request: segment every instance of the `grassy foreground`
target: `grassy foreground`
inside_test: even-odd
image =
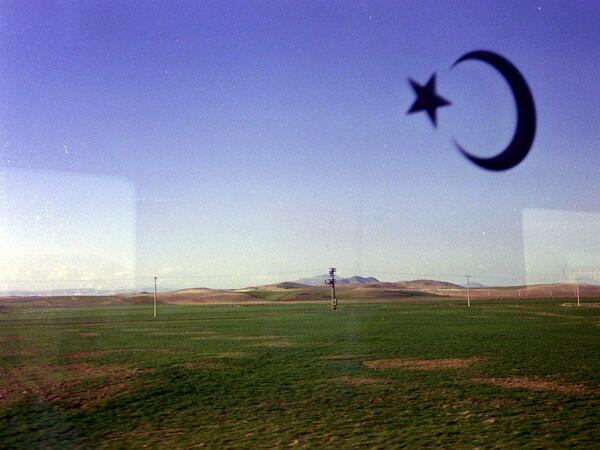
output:
[[[296,304],[235,307],[223,306],[162,306],[159,318],[153,321],[148,306],[27,310],[0,314],[0,447],[5,448],[268,448],[289,447],[301,448],[496,447],[515,448],[600,447],[600,309],[560,307],[560,301],[481,301],[467,310],[461,300],[429,300],[421,298],[406,302],[341,302],[339,312],[329,313],[325,304]]]

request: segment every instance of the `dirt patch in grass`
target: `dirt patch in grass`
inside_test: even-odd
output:
[[[110,354],[120,353],[139,352],[144,351],[144,349],[135,348],[133,349],[116,349],[108,350],[90,351],[72,352],[67,355],[71,358],[78,359],[76,358],[98,357]]]
[[[196,361],[192,361],[182,364],[187,369],[208,369],[212,370],[217,369],[227,369],[232,367],[232,365],[226,363],[220,362],[213,360],[198,360]]]
[[[136,379],[138,375],[146,371],[139,369],[133,372],[118,378],[114,377],[109,381],[104,382],[101,386],[91,389],[79,390],[73,394],[69,394],[69,403],[77,405],[84,409],[91,408],[95,406],[105,399],[114,398],[126,395],[132,391],[134,387],[140,387],[143,383]]]
[[[357,359],[363,357],[363,355],[342,354],[338,354],[340,355],[329,355],[321,357],[318,359],[325,360],[350,360]]]
[[[154,328],[123,328],[119,330],[125,332],[143,332],[145,333],[150,332],[154,332],[157,330]]]
[[[232,338],[224,335],[220,335],[215,333],[203,333],[202,336],[198,336],[198,335],[190,337],[191,340],[223,340],[230,339]]]
[[[91,407],[106,398],[128,392],[130,386],[136,377],[144,371],[140,369],[112,365],[68,364],[70,365],[24,366],[0,370],[0,404],[10,404],[31,397],[38,401],[54,401],[63,400],[71,404],[81,407]],[[87,383],[99,381],[94,387],[90,387]]]
[[[182,448],[176,445],[178,439],[191,431],[189,429],[167,428],[161,428],[149,430],[140,428],[129,431],[112,433],[105,438],[108,443],[113,442],[115,447],[130,448],[140,447],[140,440],[146,444],[143,447],[153,446],[159,444],[156,448],[168,448],[172,446],[175,448]],[[203,448],[207,444],[197,441],[194,444],[194,448]]]
[[[535,313],[531,313],[538,316],[547,317],[554,317],[572,319],[578,320],[585,319],[584,317],[567,315],[548,312],[539,312]]]
[[[482,360],[476,357],[472,357],[470,358],[456,358],[434,359],[424,360],[426,359],[388,359],[368,361],[363,361],[363,364],[370,368],[377,369],[398,369],[421,370],[426,371],[440,369],[452,369],[468,367],[478,363]]]
[[[191,337],[192,340],[201,340],[216,339],[221,340],[244,341],[250,341],[248,342],[257,341],[270,341],[281,340],[282,336],[273,336],[269,335],[259,336],[238,336],[222,335],[218,335],[213,333],[203,336]]]
[[[238,358],[245,357],[247,354],[243,352],[221,352],[223,353],[219,353],[212,355],[208,357],[215,358]]]
[[[150,351],[154,353],[165,354],[172,354],[170,355],[181,353],[178,349],[174,348],[157,348],[155,349],[151,349],[147,350]]]
[[[216,334],[215,332],[207,331],[154,331],[147,334],[154,336],[175,336],[198,335],[204,335],[211,336]]]
[[[147,334],[153,336],[189,336],[193,339],[198,339],[214,337],[218,333],[211,331],[178,331],[180,332],[172,331],[155,331]],[[204,337],[198,337],[200,336],[206,336]]]
[[[249,347],[258,347],[279,348],[286,348],[295,346],[295,345],[287,341],[280,340],[274,341],[276,340],[267,340],[263,342],[252,343],[254,344],[249,345]]]
[[[259,340],[257,341],[264,340],[273,340],[282,338],[279,336],[274,336],[266,335],[264,336],[232,336],[228,337],[228,339],[237,340],[245,340],[252,341]]]
[[[187,331],[183,332],[183,334],[190,335],[213,335],[218,334],[214,331],[202,330],[204,331]]]
[[[83,376],[99,377],[104,376],[124,376],[136,373],[140,370],[139,369],[116,365],[94,365],[80,363],[82,364],[71,364],[63,366],[56,365],[52,366],[40,366],[40,369],[47,373],[49,372],[58,373],[60,377],[69,378],[77,378]],[[27,366],[16,369],[31,369],[35,372],[37,366]]]
[[[514,406],[517,402],[511,399],[501,398],[490,399],[488,398],[471,398],[463,400],[450,402],[441,406],[441,410],[462,410],[470,408],[474,408],[492,411],[509,406]]]
[[[344,384],[347,384],[355,386],[368,385],[382,385],[388,383],[388,379],[368,377],[352,376],[345,376],[343,377],[336,378],[331,381],[335,382],[340,382]]]
[[[81,333],[80,336],[85,337],[96,337],[100,335],[99,333],[93,332],[83,332],[85,333]]]
[[[0,357],[22,357],[29,356],[32,354],[23,350],[5,350],[7,351],[0,352]]]
[[[512,377],[502,378],[492,377],[490,378],[479,378],[472,380],[478,383],[490,384],[512,389],[524,389],[542,391],[554,391],[566,393],[575,393],[582,394],[587,392],[586,386],[579,384],[560,383],[555,381],[545,380],[540,378],[518,377]]]

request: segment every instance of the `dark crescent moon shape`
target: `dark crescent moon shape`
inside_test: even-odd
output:
[[[507,81],[515,99],[517,112],[517,125],[513,138],[507,147],[498,155],[488,158],[482,158],[471,155],[456,142],[454,142],[463,155],[475,164],[490,171],[503,171],[513,168],[525,159],[533,143],[536,129],[536,112],[532,94],[524,78],[515,66],[505,58],[493,52],[480,50],[467,53],[459,58],[452,67],[468,60],[479,60],[487,63],[496,69]]]

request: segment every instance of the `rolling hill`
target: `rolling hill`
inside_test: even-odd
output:
[[[240,289],[213,289],[201,287],[166,291],[159,291],[157,298],[159,303],[178,305],[213,304],[246,304],[272,302],[329,301],[331,293],[329,288],[324,282],[329,275],[321,275],[290,282],[282,282]],[[466,297],[467,289],[463,286],[445,281],[424,279],[390,282],[379,281],[376,277],[353,276],[347,278],[341,277],[337,279],[337,296],[340,300],[347,299],[379,299],[389,301],[403,301],[411,297]],[[82,290],[70,290],[66,289],[33,293],[25,291],[0,293],[0,312],[6,312],[12,308],[43,307],[65,307],[134,305],[138,304],[151,305],[153,301],[153,289],[117,293],[90,289]],[[576,285],[565,283],[537,284],[518,286],[480,287],[472,283],[470,292],[471,298],[487,299],[502,298],[555,298],[572,299],[576,291]],[[581,283],[579,289],[580,297],[600,297],[600,285],[585,284]]]

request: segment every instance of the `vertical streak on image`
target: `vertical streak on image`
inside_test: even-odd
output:
[[[525,209],[522,216],[523,222],[524,256],[527,284],[558,282],[575,283],[578,279],[580,283],[600,284],[600,214],[591,212],[539,209]]]
[[[30,291],[38,293],[73,289],[82,293],[135,287],[133,278],[135,274],[135,226],[136,208],[133,184],[125,178],[71,173],[7,169],[0,169],[0,273],[0,291],[17,293]]]

